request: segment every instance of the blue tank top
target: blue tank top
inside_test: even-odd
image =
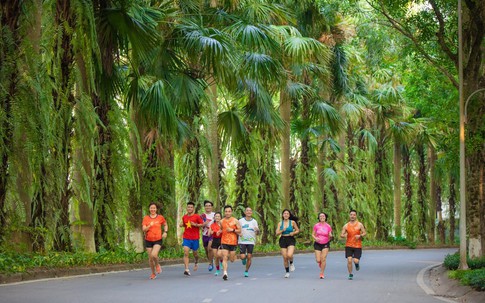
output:
[[[294,231],[293,230],[292,222],[293,221],[289,220],[289,225],[284,231],[283,229],[284,225],[284,221],[282,221],[280,226],[280,230],[283,230],[282,235],[287,235]]]

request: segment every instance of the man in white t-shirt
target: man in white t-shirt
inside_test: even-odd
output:
[[[212,211],[213,203],[208,200],[204,200],[204,206],[205,212],[201,216],[204,222],[202,232],[203,246],[205,250],[209,263],[208,270],[212,271],[214,267],[213,262],[213,258],[214,258],[211,246],[212,244],[212,236],[209,235],[210,226],[214,220],[214,216],[215,212]]]
[[[250,276],[248,272],[251,265],[252,255],[254,247],[256,241],[256,237],[259,232],[258,222],[252,217],[252,210],[249,206],[245,210],[245,217],[239,219],[240,224],[242,229],[239,238],[238,242],[240,251],[240,257],[244,266],[246,266],[244,276],[246,277]]]

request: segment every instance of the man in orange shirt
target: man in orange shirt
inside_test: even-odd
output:
[[[357,272],[360,268],[360,264],[359,264],[362,253],[362,239],[366,234],[364,226],[361,222],[357,221],[357,213],[355,210],[351,210],[349,215],[350,219],[348,223],[343,226],[341,234],[341,238],[346,238],[345,251],[345,256],[347,259],[347,266],[349,274],[348,279],[351,280],[353,279],[353,275],[352,271],[353,267],[352,262],[353,261],[355,265]]]
[[[228,258],[230,255],[230,261],[233,262],[236,260],[236,250],[238,242],[238,237],[241,232],[241,227],[239,221],[234,217],[231,216],[233,211],[231,206],[227,205],[224,208],[224,217],[221,221],[222,233],[221,244],[222,248],[220,251],[222,257],[223,263],[223,269],[224,271],[223,280],[228,280],[227,268],[228,270]]]

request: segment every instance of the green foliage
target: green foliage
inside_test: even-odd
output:
[[[459,280],[461,284],[470,286],[475,289],[479,291],[485,291],[485,268],[482,268],[474,270],[456,270],[448,272],[450,278]]]
[[[460,262],[460,255],[458,251],[457,253],[453,254],[449,254],[445,257],[444,261],[444,265],[447,269],[451,270],[455,270],[458,269]],[[469,258],[467,255],[467,263],[470,269],[480,269],[485,268],[485,255],[480,258]]]
[[[123,264],[135,264],[146,260],[146,253],[138,253],[134,251],[130,251],[120,248],[110,251],[103,250],[98,253],[74,252],[75,253],[63,252],[52,252],[44,254],[21,254],[14,252],[0,252],[0,273],[6,273],[25,272],[37,268],[61,268],[78,267],[98,265]]]

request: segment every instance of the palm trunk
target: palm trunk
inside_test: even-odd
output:
[[[282,132],[281,147],[281,164],[282,192],[283,196],[282,205],[283,208],[290,208],[290,184],[291,180],[290,171],[291,162],[290,157],[290,133],[291,111],[291,101],[282,90],[280,93],[280,114],[282,119],[284,123],[284,127]]]
[[[437,181],[435,175],[435,169],[436,155],[434,147],[431,145],[429,145],[429,153],[428,158],[429,156],[430,174],[430,196],[429,209],[428,238],[430,243],[435,243],[435,233],[436,231],[435,222],[437,215],[436,211],[437,209]]]
[[[236,175],[236,188],[237,186],[236,193],[235,208],[239,207],[239,206],[243,207],[248,205],[248,190],[246,185],[247,181],[248,171],[249,169],[246,158],[247,156],[247,150],[244,146],[238,153],[238,157]]]
[[[453,245],[455,242],[455,234],[456,224],[455,220],[456,210],[456,192],[455,188],[456,184],[456,180],[452,174],[450,174],[449,185],[449,205],[450,209],[449,212],[449,222],[450,226],[449,235],[450,243]]]
[[[440,238],[440,243],[442,244],[446,244],[445,228],[442,211],[442,204],[441,200],[442,196],[441,197],[442,190],[441,185],[437,185],[437,208],[438,220],[438,224],[437,228],[438,230],[438,234]]]
[[[326,209],[324,208],[328,207],[327,202],[327,197],[325,189],[326,184],[325,175],[324,176],[325,170],[325,162],[326,156],[325,151],[325,147],[321,147],[318,152],[317,175],[317,179],[319,198],[321,199],[317,199],[317,202],[315,206],[315,213],[318,213],[320,209],[321,210]]]
[[[411,180],[412,170],[409,147],[404,146],[402,157],[403,161],[404,178],[405,198],[406,196],[405,205],[405,210],[404,214],[406,238],[414,242],[416,234],[416,223],[414,219],[413,196],[413,190]]]
[[[210,103],[210,107],[207,119],[208,123],[207,136],[209,144],[209,152],[207,164],[207,172],[209,183],[209,195],[210,199],[214,204],[215,208],[218,209],[220,204],[219,188],[220,182],[220,173],[219,169],[220,159],[220,153],[218,133],[218,113],[217,90],[217,86],[215,82],[209,87]]]
[[[427,213],[428,207],[426,201],[427,193],[427,170],[425,152],[424,145],[420,142],[416,147],[417,152],[419,160],[419,164],[418,181],[419,181],[418,188],[418,197],[417,197],[419,217],[419,226],[422,226],[418,230],[420,234],[420,240],[424,242],[426,241],[426,234],[428,223],[428,217]]]
[[[7,214],[6,203],[9,175],[10,155],[9,153],[13,148],[12,107],[13,98],[17,95],[18,91],[19,74],[16,62],[19,55],[18,51],[21,40],[19,29],[20,29],[19,19],[22,14],[20,5],[21,1],[2,1],[0,8],[0,22],[2,30],[0,44],[0,84],[7,92],[0,92],[0,97],[2,114],[0,116],[0,125],[2,133],[2,146],[0,149],[0,244],[5,240],[5,228],[7,225]]]
[[[401,214],[401,157],[402,159],[401,152],[401,146],[400,141],[396,139],[394,143],[394,155],[393,153],[394,159],[393,158],[394,166],[394,215],[395,237],[402,237]]]

